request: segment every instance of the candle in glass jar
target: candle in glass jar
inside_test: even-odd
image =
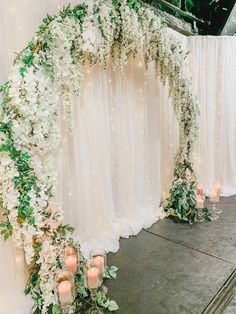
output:
[[[217,192],[214,190],[213,190],[210,195],[210,201],[214,203],[215,203],[219,201],[219,197]]]
[[[197,197],[196,201],[197,205],[196,203],[197,206],[195,206],[199,209],[203,209],[204,207],[204,199],[200,197]]]
[[[198,195],[202,195],[204,193],[204,189],[203,184],[199,183],[201,184],[198,184],[197,189],[197,193]]]
[[[77,264],[81,263],[80,262],[80,256],[79,251],[75,248],[73,247],[69,247],[65,249],[65,255],[68,256],[76,256],[77,258]]]
[[[66,255],[76,255],[76,250],[72,247],[67,247],[65,251],[66,251]]]
[[[101,273],[105,272],[104,271],[105,262],[104,257],[100,256],[97,256],[93,258],[93,260],[94,266],[98,268],[100,272]]]
[[[99,286],[100,280],[99,275],[99,271],[97,267],[92,267],[87,270],[87,284],[89,289],[97,289]]]
[[[59,300],[61,305],[65,305],[70,304],[73,302],[72,287],[72,285],[70,281],[66,280],[59,283],[58,288]]]
[[[77,268],[77,257],[74,255],[68,255],[70,256],[66,256],[65,259],[65,264],[68,270],[73,271],[71,272],[76,272]]]
[[[222,188],[219,182],[217,182],[214,187],[215,192],[219,195],[222,193]]]

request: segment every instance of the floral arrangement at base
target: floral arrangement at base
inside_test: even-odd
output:
[[[57,203],[55,166],[57,162],[57,154],[61,141],[58,117],[59,109],[62,103],[67,119],[68,129],[74,129],[70,119],[73,113],[72,102],[73,95],[78,95],[83,77],[83,64],[88,61],[91,66],[112,64],[113,68],[121,70],[136,53],[141,51],[147,68],[150,64],[154,64],[156,73],[164,84],[168,79],[170,95],[173,101],[174,111],[179,124],[179,144],[175,160],[174,173],[175,179],[166,207],[168,214],[176,214],[180,220],[189,220],[194,212],[195,192],[195,177],[192,165],[192,153],[197,134],[198,105],[191,88],[191,81],[188,75],[187,55],[178,39],[171,33],[153,9],[136,0],[79,0],[76,7],[67,6],[55,16],[47,16],[36,34],[24,50],[17,54],[7,82],[1,88],[3,99],[0,109],[0,207],[2,219],[1,232],[5,240],[12,236],[18,246],[24,249],[26,261],[30,268],[30,276],[25,292],[31,295],[36,305],[36,312],[60,314],[63,310],[58,301],[55,281],[59,272],[63,271],[63,255],[66,248],[72,246],[79,251],[79,244],[73,240],[71,226],[63,225],[63,213]],[[73,291],[74,298],[68,311],[73,313],[85,308],[91,303],[100,309],[105,308],[112,311],[117,309],[116,303],[108,299],[103,290],[98,290],[95,295],[86,286],[86,261],[79,252],[80,261],[74,274]],[[113,278],[117,275],[114,267],[105,271],[106,277]],[[67,285],[72,284],[68,279]]]

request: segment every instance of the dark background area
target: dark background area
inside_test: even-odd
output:
[[[143,1],[154,6],[159,9],[160,9],[188,22],[195,19],[191,19],[191,15],[197,18],[196,23],[199,30],[199,34],[219,35],[223,28],[228,18],[233,7],[236,2],[236,0],[163,0],[145,0]],[[172,4],[174,6],[169,6],[168,4]],[[189,13],[188,17],[185,13]],[[198,21],[202,19],[202,22]]]

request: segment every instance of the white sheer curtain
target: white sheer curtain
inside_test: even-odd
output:
[[[191,54],[191,68],[194,87],[199,100],[201,114],[199,123],[200,129],[200,139],[196,156],[196,163],[199,179],[207,188],[209,192],[215,181],[220,181],[223,185],[223,195],[228,196],[236,193],[236,108],[235,104],[236,94],[236,37],[230,36],[213,37],[213,36],[190,37],[188,40],[189,47]]]
[[[76,227],[76,235],[82,244],[84,250],[88,252],[90,248],[100,246],[113,251],[117,250],[119,237],[137,233],[142,227],[150,225],[160,213],[158,206],[161,196],[166,196],[170,184],[173,158],[177,135],[177,127],[168,96],[167,87],[163,87],[153,76],[152,69],[145,76],[142,64],[142,58],[130,61],[123,74],[99,68],[90,69],[86,67],[81,97],[74,99],[74,119],[75,127],[73,135],[65,134],[61,156],[60,183],[60,197],[65,214],[65,220]],[[192,37],[187,39],[180,35],[184,45],[188,42],[191,53],[191,68],[194,85],[199,98],[201,111],[200,124],[201,137],[196,155],[196,163],[199,179],[210,189],[215,180],[220,180],[224,185],[224,195],[236,193],[236,109],[234,105],[236,86],[236,37]],[[52,14],[57,12],[60,6],[78,1],[52,0],[31,1],[27,0],[0,0],[1,7],[0,14],[0,84],[7,80],[9,68],[13,60],[14,52],[23,49],[47,13]],[[16,249],[13,243],[0,241],[0,313],[9,314],[25,314],[30,312],[30,302],[22,293],[26,278],[22,251]]]
[[[160,215],[159,205],[160,201],[160,124],[162,126],[160,96],[164,103],[168,105],[167,88],[161,89],[159,81],[158,84],[151,69],[146,75],[141,57],[130,61],[124,72],[114,71],[110,67],[105,71],[101,66],[94,69],[85,68],[85,78],[81,90],[81,97],[75,98],[74,107],[74,128],[73,135],[68,134],[64,136],[64,145],[62,151],[61,170],[62,168],[60,193],[66,220],[75,227],[83,250],[87,253],[94,247],[101,247],[109,251],[117,251],[119,246],[119,236],[126,237],[133,234],[137,234],[143,227],[149,227]]]

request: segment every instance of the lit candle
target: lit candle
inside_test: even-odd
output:
[[[99,276],[99,272],[98,268],[94,267],[92,267],[87,270],[87,284],[89,289],[96,289],[98,288],[100,283]]]
[[[219,197],[216,191],[214,190],[213,190],[210,195],[210,200],[212,203],[216,203],[219,202]]]
[[[197,193],[198,195],[202,195],[204,192],[204,188],[203,184],[199,183],[201,184],[198,184],[197,189]]]
[[[66,255],[76,255],[76,251],[73,247],[70,247],[66,248]]]
[[[93,258],[93,263],[96,268],[98,268],[99,272],[102,273],[104,272],[105,261],[103,257],[101,256],[97,256]]]
[[[222,193],[222,188],[219,182],[217,182],[214,187],[215,192],[219,195]]]
[[[73,271],[71,272],[76,272],[77,270],[77,259],[76,255],[70,255],[66,257],[65,258],[65,264],[68,270]]]
[[[198,196],[196,200],[196,207],[199,209],[203,209],[204,207],[204,199],[203,198]]]
[[[72,287],[72,285],[70,281],[66,280],[59,283],[58,288],[59,300],[61,305],[65,305],[70,304],[73,302]]]
[[[72,255],[77,257],[77,264],[80,263],[80,256],[79,252],[76,248],[72,247],[68,247],[67,249],[66,247],[65,254],[66,256],[70,256]]]

